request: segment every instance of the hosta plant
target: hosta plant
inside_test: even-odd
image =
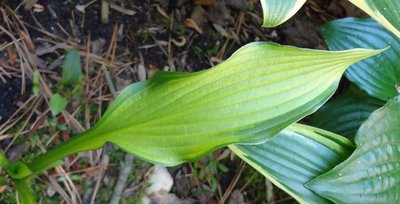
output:
[[[322,33],[331,51],[305,49],[265,42],[255,42],[242,47],[224,62],[208,70],[195,73],[158,72],[150,80],[134,83],[121,92],[97,124],[90,129],[64,143],[49,150],[28,163],[20,162],[11,163],[0,153],[0,164],[11,179],[22,203],[36,203],[29,186],[29,181],[45,170],[61,164],[64,157],[79,152],[97,149],[109,142],[138,157],[150,162],[169,166],[196,160],[221,147],[228,146],[231,150],[278,186],[303,203],[392,203],[399,198],[400,164],[400,101],[396,87],[400,79],[399,14],[400,4],[387,0],[352,0],[390,31],[370,19],[346,19],[334,21],[322,27]],[[276,26],[286,20],[297,11],[305,1],[262,0],[265,26]],[[358,100],[352,92],[330,101],[328,105],[311,117],[311,123],[330,131],[295,123],[319,109],[335,92],[343,74],[358,87],[355,92],[366,99]],[[337,125],[330,126],[319,122],[324,120]],[[342,108],[347,108],[341,115]],[[337,134],[344,134],[348,139]]]

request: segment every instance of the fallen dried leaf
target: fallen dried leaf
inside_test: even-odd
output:
[[[223,36],[229,39],[232,39],[239,44],[239,39],[236,33],[230,30],[226,29],[225,29],[221,26],[217,24],[213,24],[214,28]]]
[[[28,50],[32,52],[33,54],[35,51],[35,47],[29,35],[23,31],[21,31],[20,30],[19,35],[23,40],[28,48]]]
[[[0,193],[4,192],[6,190],[7,186],[5,184],[4,186],[0,186]]]
[[[163,8],[158,4],[156,4],[156,8],[159,13],[165,18],[168,20],[172,19],[171,18]]]
[[[202,34],[203,32],[203,31],[196,23],[196,22],[189,18],[187,19],[186,19],[184,23],[187,27],[195,29],[198,33]]]
[[[191,14],[190,19],[191,19],[201,28],[206,24],[208,20],[207,19],[207,11],[201,6],[196,6]]]
[[[23,5],[25,10],[31,10],[35,3],[36,5],[37,1],[38,0],[25,0],[22,2],[22,6]]]
[[[16,63],[17,57],[16,53],[15,52],[11,46],[8,46],[7,48],[8,62],[10,65],[14,65]]]

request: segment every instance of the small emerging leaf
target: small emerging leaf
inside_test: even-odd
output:
[[[353,63],[380,52],[376,51],[359,49],[347,51],[334,52],[303,49],[271,43],[256,42],[247,45],[240,49],[227,60],[211,69],[196,73],[183,73],[157,72],[152,79],[136,83],[125,89],[112,104],[98,123],[91,129],[32,162],[31,167],[34,171],[39,170],[48,162],[76,152],[100,148],[105,142],[110,142],[139,157],[154,163],[172,165],[195,160],[218,148],[234,143],[251,144],[263,142],[269,139],[286,127],[318,109],[336,90],[339,80],[346,68]]]
[[[367,13],[381,24],[400,38],[400,1],[396,0],[348,0],[351,2]]]
[[[306,185],[313,191],[337,203],[398,203],[400,195],[400,132],[400,97],[391,100],[382,108],[374,112],[368,120],[362,125],[357,133],[355,140],[356,140],[357,148],[351,157],[327,173],[320,176]]]
[[[395,85],[400,83],[400,39],[385,29],[371,18],[364,19],[350,18],[346,18],[332,21],[321,27],[321,32],[328,45],[330,50],[342,50],[361,47],[371,49],[376,49],[389,48],[382,53],[352,65],[346,72],[346,77],[353,82],[370,95],[379,99],[386,101],[390,98],[397,95]]]
[[[81,62],[79,53],[77,49],[73,48],[67,54],[64,60],[63,69],[62,81],[64,85],[73,85],[79,83],[80,83],[83,78],[82,70],[81,66]]]
[[[230,149],[241,158],[265,176],[272,182],[295,198],[301,203],[314,203],[318,204],[325,203],[331,203],[326,199],[321,197],[303,186],[305,183],[331,169],[347,158],[354,149],[352,143],[345,138],[335,134],[316,128],[299,124],[295,124],[282,131],[273,138],[262,144],[256,145],[229,145]]]
[[[275,27],[285,22],[286,21],[296,13],[306,1],[307,0],[261,0],[262,7],[263,11],[263,19],[264,17],[263,26],[266,27]]]
[[[68,102],[64,97],[57,93],[50,98],[50,109],[53,116],[55,116],[62,112],[66,107],[68,103]]]
[[[34,96],[38,96],[39,94],[39,71],[35,71],[33,75],[33,92]]]

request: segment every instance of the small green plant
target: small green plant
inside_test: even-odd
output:
[[[335,21],[322,28],[322,32],[330,48],[334,50],[351,49],[344,51],[324,51],[304,49],[264,42],[251,43],[241,48],[227,60],[211,69],[195,73],[158,72],[149,80],[132,84],[121,93],[94,127],[26,163],[19,161],[11,163],[0,153],[0,165],[13,181],[21,203],[36,203],[29,186],[32,179],[46,169],[59,165],[64,157],[79,152],[97,149],[109,142],[138,157],[150,162],[169,166],[196,160],[223,146],[227,146],[241,158],[299,201],[303,203],[388,203],[395,202],[400,195],[398,190],[400,153],[400,98],[395,88],[400,80],[399,44],[400,12],[400,2],[388,0],[350,0],[384,25],[392,34],[370,19],[348,19]],[[354,143],[344,137],[325,130],[295,123],[320,108],[335,93],[342,75],[346,72],[347,77],[370,96],[387,103],[376,111],[380,104],[367,108],[367,113],[358,117],[357,123],[348,129],[355,132]],[[275,26],[286,20],[298,10],[305,1],[261,0],[264,11],[264,26]],[[342,123],[333,115],[325,115],[340,128]],[[64,73],[63,81],[68,85],[74,77]],[[360,105],[349,110],[355,113],[365,107]],[[215,162],[209,162],[209,169],[216,169]],[[83,76],[80,71],[72,71],[73,76]],[[53,113],[58,113],[61,108],[57,105]],[[371,100],[356,101],[363,105]],[[346,103],[353,104],[356,100],[345,100]],[[80,58],[72,52],[71,58]],[[379,69],[387,69],[384,73]],[[278,12],[277,8],[284,8]]]

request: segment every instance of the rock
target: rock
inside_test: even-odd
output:
[[[150,195],[152,194],[156,194],[162,192],[169,192],[171,189],[173,185],[173,179],[166,167],[155,165],[153,170],[151,174],[149,175],[148,179],[148,183],[152,184],[151,185],[150,187],[146,189],[146,194]]]
[[[229,203],[230,204],[245,204],[244,197],[242,193],[238,190],[234,190],[230,196]]]

